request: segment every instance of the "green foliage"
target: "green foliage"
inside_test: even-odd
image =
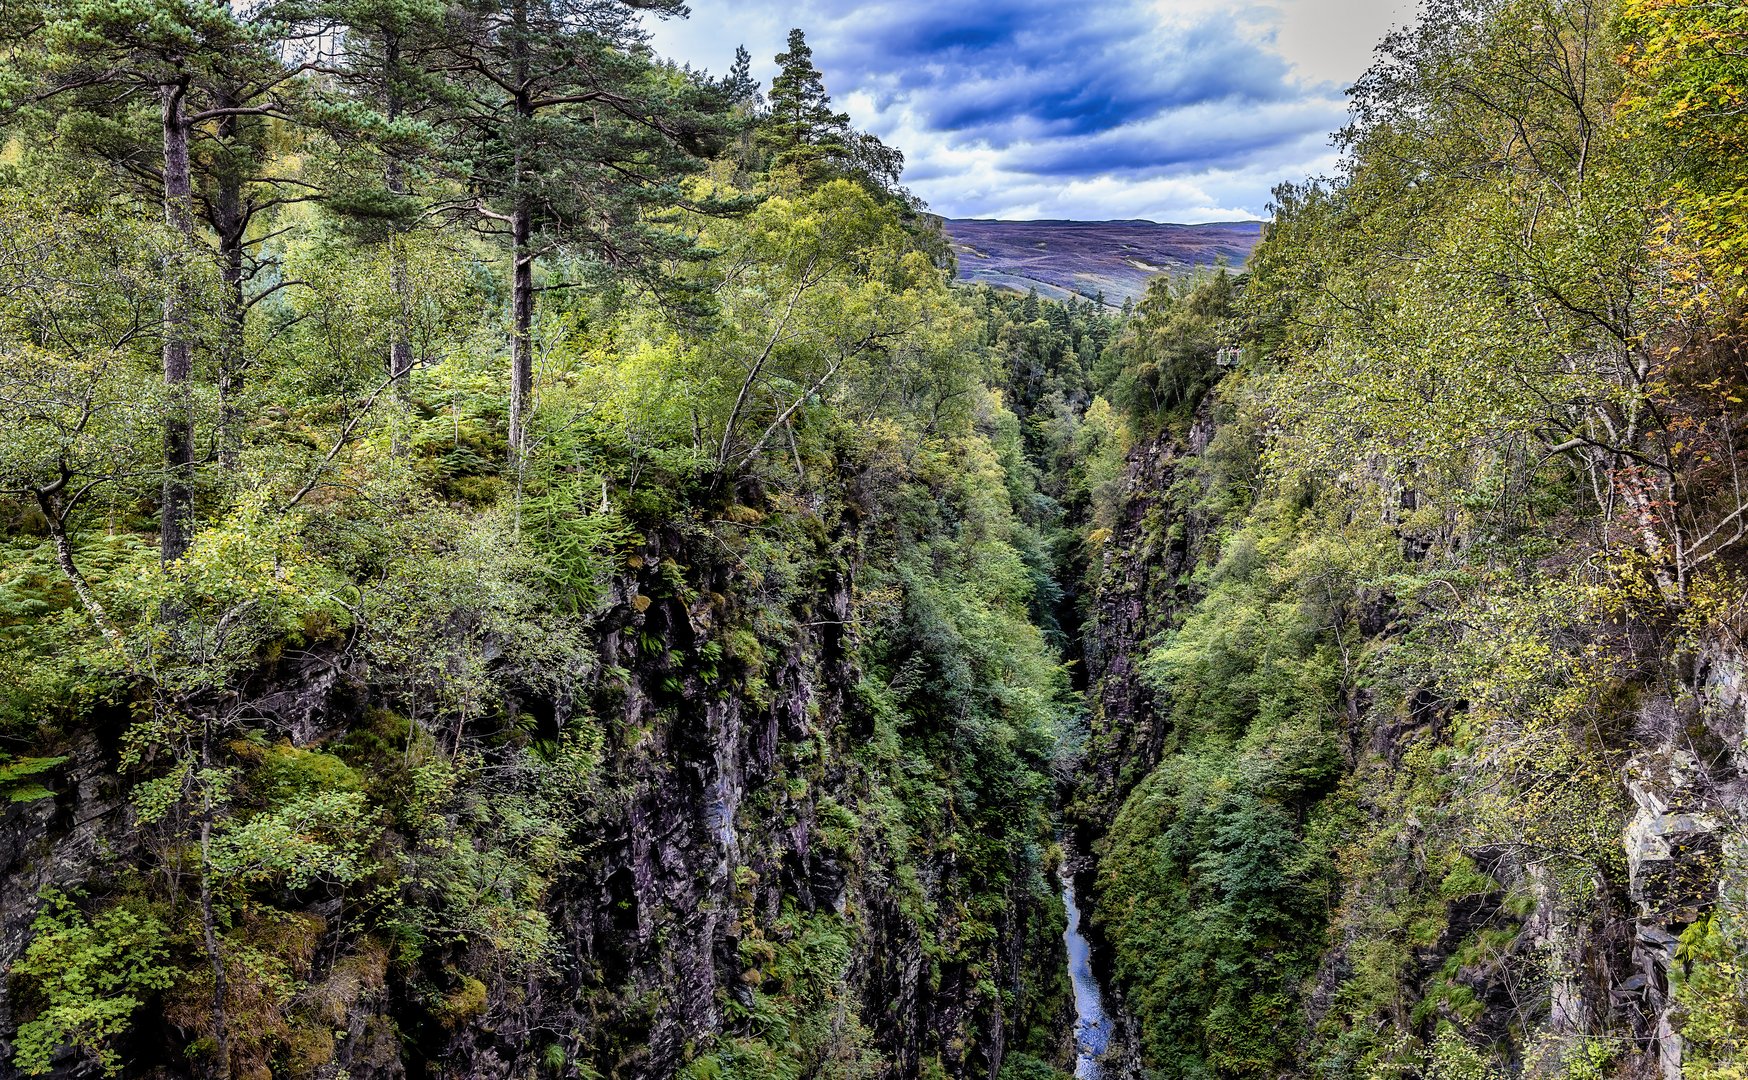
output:
[[[739,980],[750,987],[750,1005],[734,1001],[730,1006],[745,1034],[722,1040],[716,1050],[691,1062],[684,1075],[695,1080],[716,1077],[750,1080],[787,1080],[822,1073],[857,1077],[874,1075],[879,1061],[867,1044],[867,1033],[848,1012],[851,1003],[843,992],[843,981],[852,957],[852,939],[841,919],[827,914],[808,915],[789,909],[769,929],[741,939],[738,954],[744,969]]]
[[[342,579],[302,543],[296,518],[276,512],[264,493],[257,492],[201,533],[184,557],[169,567],[139,567],[131,577],[115,582],[114,606],[139,629],[126,645],[132,665],[151,673],[158,686],[185,691],[220,683],[258,662],[262,650],[275,642],[307,643],[336,630],[349,616],[338,595]],[[166,610],[177,614],[173,620],[155,617]]]
[[[1004,1057],[1001,1071],[998,1075],[999,1080],[1066,1080],[1073,1075],[1044,1061],[1023,1052],[1013,1051]]]
[[[519,527],[526,529],[531,548],[550,575],[549,594],[577,614],[596,608],[605,592],[616,555],[636,538],[623,516],[613,510],[604,496],[608,482],[605,474],[590,475],[579,454],[567,461],[554,439],[531,472],[519,509]]]
[[[1748,1072],[1748,955],[1735,912],[1712,912],[1683,931],[1677,950],[1673,996],[1682,1013],[1681,1034],[1689,1049],[1683,1056],[1684,1074],[1703,1080],[1736,1080]]]
[[[50,772],[68,760],[67,756],[41,757],[16,757],[0,754],[0,794],[9,802],[26,802],[53,797],[54,792],[45,786],[40,778],[42,774]]]
[[[1427,1080],[1493,1080],[1501,1075],[1500,1071],[1481,1053],[1451,1031],[1443,1031],[1435,1038],[1425,1072]]]
[[[577,855],[569,840],[579,823],[600,762],[600,732],[585,722],[575,722],[544,755],[530,746],[492,760],[480,749],[451,759],[429,737],[396,717],[382,716],[373,733],[356,735],[340,751],[361,768],[368,765],[378,772],[369,794],[393,809],[393,826],[404,842],[393,867],[399,893],[376,914],[406,963],[426,953],[463,945],[472,953],[475,972],[498,970],[513,975],[544,970],[551,959],[551,923],[542,903],[556,875]]]
[[[1260,506],[1198,574],[1207,582],[1205,598],[1145,656],[1142,674],[1156,689],[1156,708],[1171,718],[1171,752],[1129,795],[1111,825],[1094,914],[1113,945],[1117,974],[1141,1023],[1143,1053],[1151,1066],[1173,1076],[1268,1076],[1288,1067],[1300,1040],[1298,988],[1321,952],[1320,928],[1328,912],[1344,803],[1332,797],[1345,769],[1334,730],[1338,691],[1353,674],[1343,667],[1359,584],[1381,558],[1365,534],[1346,537],[1284,500]]]
[[[1700,284],[1689,301],[1702,308],[1720,309],[1744,296],[1743,215],[1748,198],[1738,166],[1748,136],[1737,107],[1748,87],[1741,44],[1748,35],[1748,19],[1739,7],[1683,1],[1626,0],[1619,11],[1627,83],[1621,105],[1634,134],[1660,155],[1672,174],[1671,196],[1680,213],[1658,227],[1679,277]],[[1684,258],[1691,249],[1718,278],[1709,289]]]
[[[209,859],[212,874],[243,887],[273,883],[295,891],[305,889],[318,880],[344,885],[367,873],[366,854],[377,832],[370,826],[362,792],[324,791],[292,798],[281,805],[231,823],[214,839]]]
[[[508,244],[512,258],[532,261],[534,246],[568,257],[546,261],[554,275],[581,269],[599,281],[605,268],[635,272],[645,285],[668,288],[669,261],[693,255],[690,233],[672,228],[672,209],[685,200],[681,185],[722,143],[727,102],[698,76],[656,63],[645,47],[637,12],[626,7],[579,0],[535,0],[510,8],[487,0],[448,6],[431,54],[416,68],[432,75],[468,72],[464,93],[438,86],[420,117],[437,130],[443,165],[460,179],[484,215],[485,231]],[[531,266],[526,274],[511,274],[513,346],[522,353],[534,303]],[[639,6],[663,16],[684,12],[677,0],[655,0]],[[617,106],[604,112],[585,108],[608,94]]]
[[[125,1062],[117,1045],[149,998],[174,984],[179,972],[170,964],[169,928],[148,908],[117,904],[88,917],[66,895],[50,894],[31,928],[32,940],[10,973],[25,986],[35,1014],[18,1027],[14,1062],[26,1075],[49,1073],[56,1052],[68,1045],[95,1062],[107,1076],[119,1073]]]
[[[9,344],[0,353],[0,423],[9,433],[0,447],[0,492],[30,500],[68,476],[52,494],[68,505],[90,484],[92,498],[110,494],[100,484],[132,487],[131,474],[149,464],[159,393],[151,378],[156,357],[136,337],[141,322],[151,319],[160,297],[164,240],[156,229],[105,204],[101,177],[56,168],[43,174],[27,173],[0,187],[0,259],[6,267],[6,289],[0,302],[0,332]]]
[[[1117,338],[1096,369],[1101,389],[1141,430],[1152,430],[1171,414],[1186,418],[1218,376],[1220,350],[1231,349],[1241,284],[1221,268],[1211,274],[1180,278],[1166,275],[1153,279]]]
[[[786,50],[775,58],[780,68],[767,93],[769,111],[758,127],[758,142],[773,152],[773,168],[792,168],[805,179],[819,174],[829,160],[847,155],[848,115],[831,111],[821,72],[812,65],[812,52],[801,29],[790,30]]]

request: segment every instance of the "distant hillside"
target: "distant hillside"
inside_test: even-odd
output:
[[[1036,288],[1040,295],[1061,299],[1073,294],[1091,298],[1103,290],[1108,302],[1119,305],[1125,297],[1138,298],[1151,277],[1224,261],[1235,268],[1241,267],[1260,238],[1263,223],[1252,221],[1194,225],[1162,224],[1139,220],[1094,222],[1058,220],[1012,221],[978,219],[947,219],[944,223],[958,259],[960,279],[1020,291]]]

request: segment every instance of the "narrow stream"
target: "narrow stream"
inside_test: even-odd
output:
[[[1073,1029],[1076,1046],[1075,1077],[1079,1080],[1104,1080],[1104,1070],[1099,1060],[1110,1044],[1111,1022],[1105,1011],[1101,988],[1091,968],[1090,945],[1080,930],[1081,914],[1077,904],[1072,878],[1065,869],[1062,876],[1067,922],[1065,938],[1070,976],[1077,1018]]]

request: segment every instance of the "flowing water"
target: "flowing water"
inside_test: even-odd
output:
[[[1079,1080],[1104,1080],[1104,1070],[1099,1059],[1109,1046],[1111,1035],[1111,1022],[1105,1011],[1101,989],[1091,967],[1090,946],[1080,930],[1081,914],[1076,901],[1072,878],[1064,871],[1063,876],[1063,896],[1067,917],[1065,936],[1069,971],[1077,1017],[1074,1029],[1076,1048],[1075,1077]]]

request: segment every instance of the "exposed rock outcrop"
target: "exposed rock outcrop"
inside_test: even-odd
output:
[[[613,589],[588,669],[567,673],[577,691],[569,701],[542,700],[532,689],[514,704],[537,732],[559,732],[585,708],[604,731],[601,765],[572,857],[541,904],[555,940],[549,969],[519,975],[476,966],[479,954],[456,941],[409,961],[328,898],[310,899],[301,913],[315,941],[296,1004],[301,1026],[289,1039],[295,1074],[371,1080],[577,1076],[671,1079],[716,1041],[758,1029],[755,987],[795,974],[772,970],[775,943],[807,938],[804,921],[818,915],[842,930],[843,982],[819,991],[824,1038],[856,1054],[857,1075],[916,1076],[935,1059],[953,1076],[997,1073],[1014,1024],[1037,1008],[1034,989],[1061,971],[1060,911],[1027,898],[1037,852],[1013,852],[1015,883],[988,947],[956,947],[955,884],[988,891],[989,881],[957,882],[963,871],[946,841],[913,831],[904,848],[878,788],[889,780],[862,753],[874,725],[857,688],[861,679],[851,606],[858,566],[855,537],[822,534],[791,612],[792,638],[763,642],[758,679],[731,657],[706,667],[694,659],[748,626],[735,566],[687,550],[675,535],[652,534]],[[0,969],[22,955],[43,889],[75,890],[138,858],[138,835],[118,778],[124,773],[114,747],[84,739],[54,779],[57,797],[0,808]],[[270,735],[300,749],[334,746],[376,709],[372,681],[343,648],[282,661],[241,689]],[[127,1075],[193,1075],[162,1025],[141,1024],[127,1047]],[[0,983],[0,1034],[14,1032],[21,1017]],[[91,1060],[67,1053],[59,1077],[95,1075]]]

